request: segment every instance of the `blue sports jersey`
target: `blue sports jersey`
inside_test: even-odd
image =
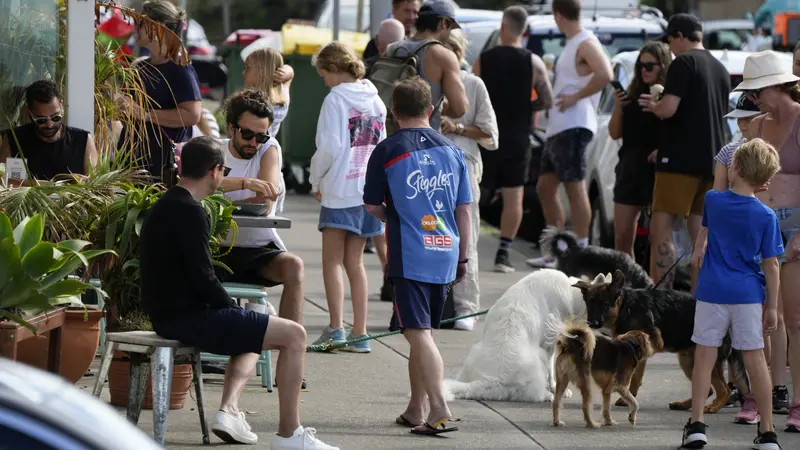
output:
[[[702,221],[702,225],[708,228],[707,248],[699,275],[695,296],[699,300],[710,303],[731,304],[765,303],[765,278],[760,266],[760,258],[769,258],[779,256],[784,250],[778,221],[774,212],[756,198],[737,194],[729,190],[724,192],[712,190],[706,193]]]
[[[467,170],[462,151],[440,133],[429,128],[415,128],[400,130],[380,143],[374,150],[369,160],[363,198],[366,205],[380,205],[385,203],[387,208],[386,232],[388,252],[388,278],[403,278],[434,284],[448,284],[455,280],[459,249],[459,234],[455,219],[456,205],[472,203],[472,198]]]

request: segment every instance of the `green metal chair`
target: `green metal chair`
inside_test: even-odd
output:
[[[223,283],[223,286],[232,298],[240,300],[247,300],[250,302],[255,302],[262,305],[266,305],[266,298],[268,294],[262,290],[262,286],[250,284],[234,283]],[[261,354],[256,366],[256,372],[257,376],[261,376],[261,381],[262,387],[266,387],[268,392],[273,392],[271,353],[269,350],[265,350]],[[219,355],[203,352],[201,355],[201,361],[214,362],[227,362],[229,358],[228,356]]]

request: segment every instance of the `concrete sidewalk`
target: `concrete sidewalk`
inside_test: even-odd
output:
[[[561,415],[566,428],[552,428],[550,403],[534,404],[464,401],[452,402],[451,408],[461,430],[445,438],[427,438],[410,435],[407,429],[394,425],[394,419],[404,410],[408,397],[407,359],[408,345],[400,335],[372,342],[372,353],[365,355],[342,352],[331,354],[309,353],[306,360],[306,376],[310,392],[301,393],[303,425],[317,429],[319,437],[328,443],[346,449],[388,449],[435,448],[466,449],[674,449],[680,445],[682,429],[690,413],[668,411],[667,402],[689,397],[690,385],[672,355],[659,355],[649,362],[640,398],[639,421],[634,429],[628,422],[626,410],[617,407],[611,412],[619,426],[592,430],[583,429],[578,394],[567,401]],[[293,229],[280,231],[288,247],[305,261],[305,306],[303,322],[308,331],[310,344],[329,323],[321,271],[321,237],[317,229],[319,205],[310,196],[290,196],[283,215],[293,220]],[[253,377],[242,397],[241,408],[248,413],[248,420],[261,439],[256,448],[267,448],[277,425],[277,391],[271,394],[261,387],[259,378]],[[488,308],[510,286],[526,274],[522,254],[513,254],[519,272],[512,274],[491,273],[497,239],[484,235],[480,240],[482,308]],[[744,449],[756,435],[756,426],[732,424],[735,409],[725,409],[722,413],[708,417],[710,448]],[[191,398],[183,410],[170,412],[166,446],[178,449],[202,447],[202,440],[194,402]],[[470,347],[481,338],[482,324],[480,320],[473,332],[443,330],[437,333],[437,340],[446,365],[446,377],[455,376]],[[374,333],[387,331],[392,304],[381,302],[375,294],[370,300],[369,330]],[[206,411],[210,426],[221,395],[221,375],[204,375]],[[380,289],[381,272],[376,255],[365,255],[371,292]],[[800,436],[778,432],[783,449],[800,449]],[[152,419],[150,411],[143,411],[139,427],[152,434]],[[270,291],[270,301],[277,307],[281,292],[279,288]],[[346,299],[345,322],[352,322],[351,307]],[[777,425],[782,430],[786,416],[777,416]],[[79,383],[85,386],[91,385],[93,378],[87,377]],[[595,419],[600,420],[599,406],[595,406]],[[222,442],[212,435],[214,446]]]

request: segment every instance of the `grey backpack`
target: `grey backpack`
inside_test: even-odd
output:
[[[404,47],[396,46],[387,50],[386,54],[380,56],[371,66],[366,76],[376,87],[380,97],[387,109],[386,131],[388,137],[395,133],[397,125],[391,114],[392,94],[395,82],[418,76],[419,59],[418,54],[432,44],[441,44],[440,40],[425,40],[411,53]],[[441,107],[441,103],[437,106],[437,110]]]

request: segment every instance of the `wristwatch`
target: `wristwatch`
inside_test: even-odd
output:
[[[456,126],[456,132],[458,135],[462,135],[464,134],[465,128],[464,124],[460,123],[457,123]]]

